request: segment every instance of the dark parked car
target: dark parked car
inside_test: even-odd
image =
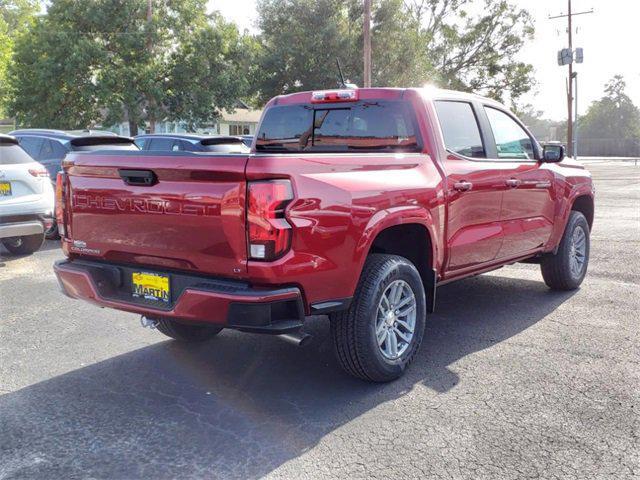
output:
[[[254,136],[252,135],[242,135],[241,138],[243,139],[243,143],[248,147],[250,148],[253,142]]]
[[[55,184],[57,174],[62,168],[62,160],[69,151],[101,150],[105,149],[116,150],[138,150],[132,138],[119,136],[109,131],[93,130],[85,130],[67,131],[48,129],[21,129],[10,132],[18,141],[21,147],[34,159],[46,168],[53,183]],[[45,233],[48,239],[57,238],[58,233],[55,221],[52,227]]]
[[[135,137],[135,143],[141,150],[150,151],[179,151],[202,152],[233,153],[248,153],[250,149],[243,136],[236,136],[184,134],[144,134]]]

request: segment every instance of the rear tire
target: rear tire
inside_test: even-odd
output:
[[[35,235],[31,235],[18,237],[14,237],[2,239],[2,243],[9,252],[15,255],[27,255],[38,251],[44,242],[44,234],[37,234]]]
[[[541,270],[544,281],[549,288],[556,290],[574,290],[580,286],[586,274],[588,265],[590,249],[589,226],[587,221],[583,214],[577,211],[572,211],[556,254],[545,256],[541,262]]]
[[[56,240],[60,239],[57,223],[54,219],[51,227],[47,230],[45,232],[45,238],[48,240]]]
[[[425,327],[426,303],[424,287],[420,276],[415,266],[406,258],[394,255],[372,254],[366,260],[355,295],[348,310],[331,314],[331,329],[337,358],[343,369],[351,375],[364,380],[376,382],[388,382],[400,378],[414,358],[420,347]]]
[[[176,340],[189,343],[206,341],[218,334],[223,329],[220,327],[182,324],[170,319],[159,319],[156,328],[163,334]]]

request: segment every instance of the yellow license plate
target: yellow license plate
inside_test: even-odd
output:
[[[11,196],[12,194],[11,183],[9,182],[0,182],[0,196]]]
[[[169,277],[161,274],[140,272],[134,272],[132,275],[132,294],[134,297],[165,302],[168,303],[170,298],[170,292]]]

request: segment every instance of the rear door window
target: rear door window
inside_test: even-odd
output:
[[[451,152],[473,158],[486,158],[486,153],[482,141],[479,126],[471,104],[467,102],[455,101],[436,101],[435,105],[446,148]]]
[[[17,145],[0,145],[0,165],[6,165],[25,164],[34,162],[34,160],[24,149]]]
[[[292,105],[274,106],[267,110],[256,139],[256,150],[261,151],[310,151],[341,152],[420,151],[420,142],[413,108],[406,102],[396,101],[368,100],[349,104],[319,105]]]

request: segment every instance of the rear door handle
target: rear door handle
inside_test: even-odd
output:
[[[520,180],[512,178],[513,179],[507,179],[505,184],[511,188],[518,188],[516,187],[520,186],[521,182]]]
[[[454,183],[454,188],[457,190],[462,192],[471,190],[471,189],[473,185],[471,182],[465,181],[462,181]]]

